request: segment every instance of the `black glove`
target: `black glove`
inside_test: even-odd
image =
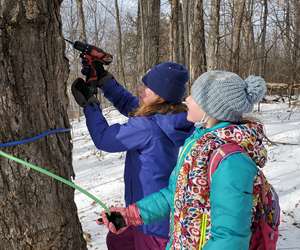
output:
[[[92,85],[93,85],[100,88],[104,85],[107,80],[112,79],[114,78],[112,74],[105,70],[104,67],[102,63],[98,61],[94,61],[93,64],[93,66],[96,71],[97,77],[97,81],[93,81]]]
[[[71,91],[77,103],[82,107],[84,107],[88,105],[89,104],[94,104],[99,105],[99,102],[95,95],[97,93],[97,89],[96,88],[92,86],[88,86],[82,78],[78,78],[72,83],[71,90]]]

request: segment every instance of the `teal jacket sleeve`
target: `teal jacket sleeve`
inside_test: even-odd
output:
[[[164,188],[157,192],[151,194],[151,195],[147,196],[141,200],[136,203],[139,209],[141,217],[144,223],[145,224],[149,224],[163,218],[167,218],[170,214],[171,208],[173,204],[175,190],[176,186],[176,182],[178,173],[178,169],[174,168],[169,178],[169,185],[165,188]]]
[[[251,233],[250,228],[251,224],[252,212],[251,213],[253,198],[252,194],[254,179],[257,172],[257,168],[254,162],[249,157],[242,153],[235,153],[222,161],[215,172],[212,177],[210,198],[211,204],[211,221],[212,225],[211,230],[212,237],[205,245],[203,250],[218,250],[222,249],[227,250],[248,250]]]

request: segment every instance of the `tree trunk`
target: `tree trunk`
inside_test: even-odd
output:
[[[235,0],[234,3],[234,21],[232,39],[232,48],[231,61],[230,66],[231,64],[231,70],[236,73],[239,74],[240,68],[239,62],[240,58],[240,39],[241,29],[243,21],[243,17],[245,6],[245,0]]]
[[[180,58],[179,43],[179,17],[180,19],[179,12],[179,4],[180,6],[179,0],[170,0],[171,8],[170,28],[170,60],[172,61],[179,62]]]
[[[254,0],[249,0],[247,4],[247,7],[245,11],[244,26],[244,35],[245,47],[245,51],[244,55],[247,60],[246,67],[247,72],[248,70],[248,75],[252,73],[257,72],[257,66],[256,68],[257,63],[256,60],[255,39],[253,25],[252,18],[253,20],[254,4]]]
[[[148,27],[149,31],[149,32],[146,33],[150,36],[149,37],[146,41],[145,39],[148,48],[147,49],[148,53],[147,54],[147,60],[148,64],[145,65],[147,69],[153,66],[154,65],[159,63],[159,36],[160,14],[160,0],[153,0],[151,1],[147,0],[148,8],[148,24],[145,28],[146,32]]]
[[[83,42],[87,42],[86,30],[85,25],[85,17],[83,7],[83,0],[76,0],[77,13],[78,27],[77,27],[79,34],[79,40]],[[80,59],[78,56],[76,61],[77,69],[77,74],[75,75],[79,75],[81,71],[81,64]],[[80,116],[83,115],[83,112],[80,106],[77,105],[78,110],[78,114],[77,118],[79,122],[80,120]]]
[[[293,64],[294,66],[293,79],[295,83],[299,83],[300,78],[299,80],[300,65],[299,61],[300,57],[300,3],[298,0],[294,0],[294,6],[295,12],[294,16],[295,20],[295,30],[294,55]]]
[[[87,39],[85,25],[85,18],[83,8],[83,0],[76,0],[77,7],[78,21],[79,41],[80,40],[86,42],[87,42]]]
[[[139,71],[141,75],[145,73],[148,69],[154,65],[159,63],[159,35],[160,13],[160,0],[139,0],[139,15],[138,19],[140,23],[139,22],[140,36],[140,55],[138,59],[140,67]]]
[[[288,64],[291,69],[293,66],[293,55],[292,57],[293,52],[292,51],[294,47],[293,46],[293,42],[291,37],[290,26],[291,26],[290,19],[291,12],[290,7],[290,0],[286,0],[285,2],[286,6],[285,19],[285,25],[286,43],[286,52]],[[292,76],[288,78],[289,84],[289,91],[288,95],[289,108],[291,105],[292,97],[293,75],[292,73]]]
[[[68,46],[66,52],[67,56],[69,60],[70,68],[70,70],[68,82],[69,83],[68,90],[68,97],[69,101],[68,110],[68,114],[70,119],[79,119],[82,112],[81,108],[78,105],[74,99],[71,92],[71,84],[75,79],[78,75],[80,70],[79,65],[80,62],[78,56],[78,51],[73,48],[73,46],[69,45]],[[76,22],[77,18],[77,5],[73,4],[73,0],[70,0],[70,4],[69,11],[65,14],[69,17],[65,19],[65,24],[67,32],[67,34],[65,34],[65,37],[70,40],[73,41],[77,40],[77,26]]]
[[[207,66],[208,70],[213,70],[218,68],[218,64],[219,58],[218,58],[219,38],[219,32],[220,12],[220,0],[212,0],[211,12],[210,17],[210,28],[208,42],[208,48],[207,52],[208,52],[207,62]]]
[[[193,17],[192,21],[190,25],[191,29],[190,52],[190,77],[191,83],[193,83],[195,79],[199,77],[202,73],[206,71],[207,67],[206,63],[205,42],[204,26],[203,11],[203,1],[201,0],[194,0],[193,11]]]
[[[46,0],[28,1],[6,0],[0,2],[0,120],[0,142],[13,141],[31,137],[48,129],[70,126],[67,115],[67,106],[66,83],[68,76],[68,63],[64,55],[65,44],[61,32],[60,7],[61,1],[55,0],[50,1]],[[56,181],[3,158],[0,159],[0,249],[20,250],[33,249],[86,249],[86,244],[82,236],[82,231],[74,201],[74,190]],[[44,167],[68,179],[74,175],[72,167],[72,148],[70,134],[66,133],[51,136],[29,144],[6,148],[3,150],[25,160]]]
[[[292,64],[291,55],[292,45],[292,41],[290,31],[290,25],[291,27],[290,18],[290,0],[285,0],[286,5],[285,22],[285,26],[286,42],[285,41],[286,45],[287,57],[288,57],[290,65]]]
[[[139,0],[138,3],[138,14],[137,21],[138,19],[137,25],[137,29],[138,45],[139,43],[138,48],[137,58],[138,66],[137,64],[139,74],[140,74],[139,78],[145,73],[147,69],[146,68],[145,64],[146,59],[146,55],[145,42],[144,43],[145,37],[145,33],[144,35],[145,30],[144,27],[146,24],[144,18],[145,20],[144,14],[142,10],[143,9],[142,4],[142,0]],[[140,79],[138,79],[138,80],[139,81]]]
[[[298,0],[294,0],[293,3],[295,12],[294,16],[295,22],[295,26],[294,41],[293,45],[292,62],[292,82],[290,86],[289,101],[289,107],[290,107],[292,103],[292,96],[295,95],[294,87],[296,83],[299,83],[299,70],[300,63],[299,65],[300,49],[300,3]]]
[[[182,9],[183,27],[183,34],[184,42],[183,40],[184,46],[184,62],[190,72],[189,61],[190,63],[190,42],[189,35],[190,13],[190,0],[182,0]],[[190,86],[190,82],[189,80],[189,84]]]
[[[266,72],[266,68],[267,56],[265,46],[266,48],[266,43],[267,27],[268,9],[268,0],[264,0],[263,3],[263,11],[264,9],[263,16],[263,21],[261,38],[260,55],[261,59],[258,61],[260,62],[259,73],[262,77],[264,77]]]
[[[179,63],[184,64],[186,64],[185,57],[185,52],[184,29],[183,11],[183,7],[181,1],[179,4],[179,18],[178,22],[179,30]]]
[[[118,0],[115,0],[115,1],[116,21],[118,34],[118,59],[119,72],[121,73],[122,81],[126,88],[126,83],[124,65],[123,53],[122,38],[122,33],[120,19],[119,8],[118,4]]]
[[[262,3],[263,7],[263,21],[261,35],[260,51],[259,68],[259,75],[265,78],[266,70],[267,57],[266,46],[267,27],[268,9],[268,0],[264,0]],[[261,109],[261,104],[259,101],[258,106],[258,110],[260,113]]]

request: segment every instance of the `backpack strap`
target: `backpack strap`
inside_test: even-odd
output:
[[[246,152],[242,147],[235,143],[227,143],[220,146],[220,147],[215,150],[214,150],[208,163],[208,183],[210,187],[213,173],[215,172],[222,160],[226,159],[229,156],[235,153],[241,152],[244,153]]]

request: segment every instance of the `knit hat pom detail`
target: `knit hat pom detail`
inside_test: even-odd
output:
[[[257,103],[262,100],[265,95],[267,90],[265,81],[262,77],[258,76],[251,75],[245,79],[246,85],[247,85],[246,89],[247,93],[247,98],[250,103],[253,104]]]

